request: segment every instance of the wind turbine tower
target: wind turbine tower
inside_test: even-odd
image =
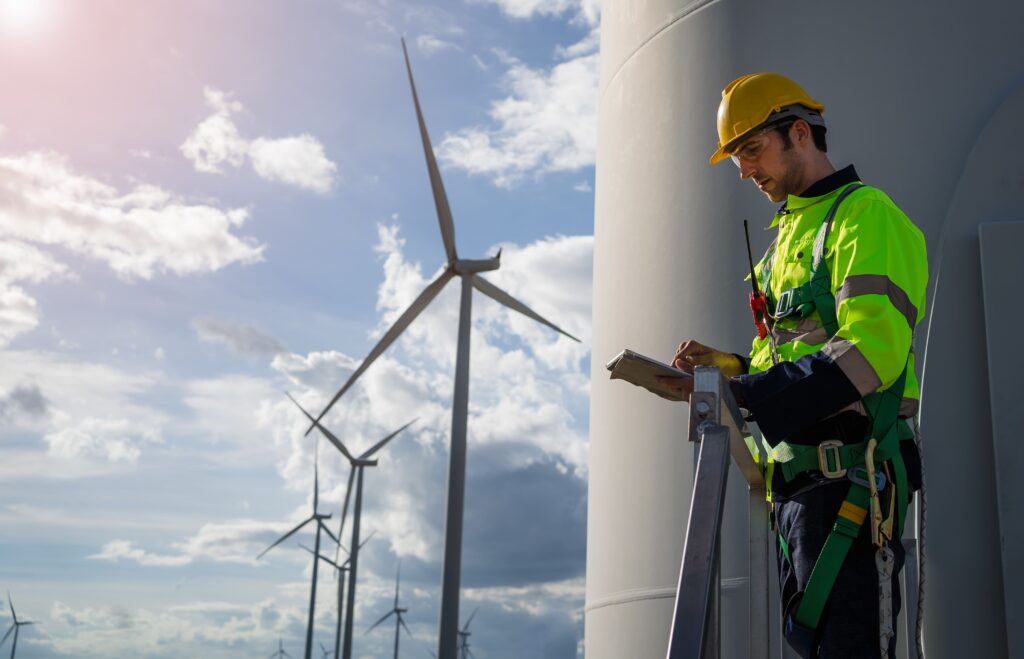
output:
[[[453,278],[461,277],[461,296],[452,416],[445,526],[445,539],[438,655],[440,659],[456,659],[465,480],[469,382],[472,290],[477,290],[498,302],[579,342],[577,338],[552,323],[503,290],[481,277],[479,273],[496,270],[500,267],[500,251],[493,258],[473,260],[459,258],[456,247],[454,222],[421,110],[404,39],[402,46],[443,244],[447,260],[444,270],[401,315],[355,370],[308,429],[307,435],[357,379],[403,332]]]

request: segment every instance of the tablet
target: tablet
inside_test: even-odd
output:
[[[680,401],[684,400],[677,391],[664,385],[655,378],[659,377],[692,378],[691,374],[669,365],[627,349],[625,349],[606,364],[611,379],[622,379],[635,385],[642,387],[663,398],[673,401]]]

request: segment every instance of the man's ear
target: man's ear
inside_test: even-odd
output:
[[[809,124],[804,119],[797,119],[790,128],[790,137],[793,142],[803,147],[813,144],[813,138]]]

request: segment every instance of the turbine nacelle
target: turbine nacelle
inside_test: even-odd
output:
[[[500,250],[497,255],[489,259],[458,259],[453,262],[450,267],[452,271],[459,275],[470,275],[482,272],[493,271],[499,269],[500,265]]]

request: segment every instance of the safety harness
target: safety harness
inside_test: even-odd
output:
[[[890,388],[866,396],[861,400],[871,421],[865,440],[854,444],[845,444],[838,440],[827,440],[816,446],[781,443],[775,447],[766,447],[777,469],[787,483],[805,472],[819,472],[829,479],[845,478],[850,481],[849,491],[841,506],[835,523],[816,562],[793,617],[796,623],[813,632],[819,625],[823,611],[842,565],[865,520],[870,516],[873,543],[879,548],[876,558],[884,601],[894,560],[887,541],[901,537],[907,506],[907,473],[899,448],[899,441],[913,439],[913,432],[905,420],[898,417],[907,371],[907,365]],[[845,188],[836,198],[823,221],[815,240],[809,281],[798,287],[784,291],[779,295],[774,316],[776,320],[793,315],[805,319],[816,309],[829,338],[838,332],[835,298],[831,291],[831,276],[824,257],[826,240],[839,206],[851,193],[866,186],[861,183],[854,183]],[[887,510],[883,512],[880,494],[889,486]],[[887,639],[883,621],[882,638],[883,657],[887,655]],[[788,546],[780,533],[780,545],[788,561]],[[892,470],[887,477],[883,465],[888,460]],[[766,277],[766,294],[770,296]]]

